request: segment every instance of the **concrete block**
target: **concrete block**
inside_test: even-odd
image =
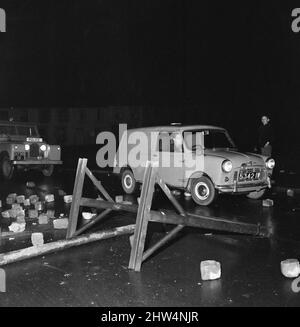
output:
[[[54,202],[55,201],[54,196],[53,194],[47,194],[45,197],[45,201],[48,202]]]
[[[24,195],[21,195],[16,197],[16,201],[19,205],[20,204],[24,203],[25,197]]]
[[[20,223],[14,222],[9,226],[9,230],[16,233],[19,232],[23,232],[25,230],[26,224],[27,223]]]
[[[296,259],[286,259],[288,260],[281,261],[281,271],[282,273],[285,277],[294,278],[298,277],[300,273],[300,265],[298,260]]]
[[[11,218],[16,218],[17,216],[17,209],[10,209],[9,212]]]
[[[10,214],[9,210],[4,211],[2,213],[2,217],[5,218],[10,218]]]
[[[6,199],[6,203],[9,205],[11,205],[15,203],[15,199],[11,197],[7,197]]]
[[[53,210],[47,210],[46,215],[49,216],[47,217],[52,219],[55,218],[55,211]]]
[[[30,181],[26,183],[26,187],[30,188],[34,188],[36,186],[34,182]]]
[[[26,222],[25,219],[25,215],[23,216],[19,215],[21,216],[17,216],[17,218],[16,222],[19,223],[25,223]]]
[[[30,206],[30,199],[25,199],[23,204],[25,205],[23,206]]]
[[[43,233],[32,233],[31,236],[31,241],[33,246],[40,246],[44,244],[44,242]]]
[[[35,210],[41,211],[42,209],[43,211],[43,204],[39,201],[34,204],[35,208]]]
[[[17,209],[21,208],[21,205],[18,203],[13,203],[12,205],[12,209]]]
[[[67,203],[71,203],[72,201],[72,195],[65,195],[64,198],[64,202]]]
[[[286,194],[288,195],[286,196],[293,197],[294,197],[294,190],[292,189],[287,189]]]
[[[38,218],[39,224],[47,224],[49,223],[49,219],[47,215],[45,214],[40,214]]]
[[[68,218],[59,218],[61,219],[57,219],[53,220],[53,224],[55,229],[66,229],[68,226]]]
[[[96,214],[89,212],[82,212],[82,215],[83,219],[89,220],[96,216]]]
[[[116,203],[120,203],[123,202],[123,196],[122,195],[119,195],[115,196],[115,201]]]
[[[33,204],[34,204],[39,201],[39,197],[36,195],[32,195],[28,198],[30,199],[30,203]]]
[[[272,207],[274,205],[274,201],[270,199],[265,199],[264,201],[263,199],[262,205],[265,207]]]
[[[10,198],[14,198],[12,199],[16,200],[17,194],[15,193],[10,193],[10,195],[9,193],[7,197]]]
[[[214,260],[208,260],[200,262],[200,266],[201,276],[202,280],[213,280],[217,279],[221,277],[221,264],[218,262]]]
[[[38,211],[36,210],[32,210],[34,209],[28,211],[29,217],[29,218],[33,219],[38,218]]]

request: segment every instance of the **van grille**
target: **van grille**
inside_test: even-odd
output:
[[[39,145],[36,143],[34,143],[30,145],[30,151],[29,153],[30,157],[38,157],[39,155]]]

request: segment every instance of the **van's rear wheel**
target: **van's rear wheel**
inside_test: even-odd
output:
[[[53,174],[54,170],[54,165],[52,164],[48,165],[47,165],[42,168],[42,173],[45,177],[49,177]]]
[[[266,191],[266,189],[262,189],[264,190],[256,191],[252,192],[246,195],[248,198],[257,200],[262,198],[264,195]]]
[[[14,168],[14,167],[11,161],[7,155],[2,155],[0,159],[0,165],[1,173],[2,177],[6,180],[11,180],[13,176]]]
[[[199,205],[205,206],[209,205],[215,200],[216,196],[216,191],[214,186],[210,179],[204,176],[201,176],[203,177],[193,179],[192,183],[191,184],[191,194],[194,201]]]
[[[129,194],[133,194],[136,191],[137,187],[137,183],[134,177],[133,173],[130,169],[126,169],[122,172],[121,179],[122,187],[125,193]]]

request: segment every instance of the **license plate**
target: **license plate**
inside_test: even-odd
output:
[[[242,180],[244,181],[255,180],[259,179],[259,172],[249,171],[251,172],[247,171],[241,171],[239,175],[239,179],[240,181]]]

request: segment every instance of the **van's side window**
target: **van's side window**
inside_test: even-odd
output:
[[[158,143],[158,148],[159,152],[174,152],[174,139],[170,136],[172,135],[166,132],[162,132],[161,134],[160,132]]]

